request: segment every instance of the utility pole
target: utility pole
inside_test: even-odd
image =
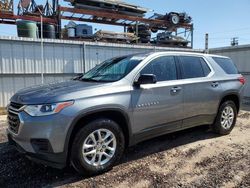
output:
[[[191,28],[191,46],[192,50],[194,46],[194,37],[193,39],[194,35],[194,25],[192,23]]]
[[[209,44],[208,46],[209,39],[209,35],[207,32],[205,35],[205,53],[207,53],[208,55],[209,51]]]
[[[232,38],[231,42],[231,46],[238,46],[238,45],[239,41],[238,43],[239,39],[238,37],[233,37],[235,38]]]

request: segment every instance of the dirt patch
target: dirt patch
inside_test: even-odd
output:
[[[249,119],[250,117],[250,113],[246,112],[241,112],[238,117],[244,119]]]
[[[209,130],[209,127],[203,126],[171,134],[141,143],[127,150],[124,155],[122,162],[107,173],[94,177],[80,177],[71,169],[58,170],[50,168],[31,162],[22,155],[16,151],[6,143],[5,129],[7,125],[5,121],[6,116],[0,120],[0,187],[52,187],[56,186],[63,187],[158,187],[250,187],[250,113],[245,111],[240,113],[236,126],[230,135],[220,137]]]
[[[5,131],[7,126],[6,119],[7,117],[5,115],[1,115],[0,118],[0,145],[1,143],[2,142],[6,140],[6,136]]]

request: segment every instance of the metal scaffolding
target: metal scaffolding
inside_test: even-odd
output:
[[[59,5],[57,0],[52,0],[52,5],[47,1],[46,6],[42,7],[43,11],[43,22],[46,23],[55,24],[57,28],[58,38],[60,38],[61,34],[61,20],[67,20],[87,22],[120,26],[123,26],[125,31],[127,26],[131,26],[136,28],[140,24],[144,24],[151,28],[158,30],[175,32],[177,34],[184,33],[191,38],[191,48],[193,45],[193,23],[180,23],[175,25],[171,24],[169,20],[163,20],[151,17],[147,18],[129,15],[123,14],[116,11],[108,10],[98,11],[69,7],[64,7]],[[40,14],[36,12],[36,5],[34,1],[35,0],[31,0],[23,4],[26,6],[22,6],[22,0],[21,0],[18,6],[18,15],[16,15],[12,12],[3,12],[1,8],[0,13],[0,23],[15,24],[16,19],[30,20],[40,22]]]

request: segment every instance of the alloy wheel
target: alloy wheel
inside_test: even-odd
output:
[[[83,157],[85,161],[86,162],[90,165],[95,166],[100,166],[104,165],[110,161],[114,155],[116,150],[117,143],[115,135],[109,130],[107,129],[99,129],[95,131],[88,135],[83,144],[82,151]]]
[[[221,126],[225,129],[230,129],[233,124],[234,118],[235,114],[234,116],[234,111],[232,107],[230,106],[226,106],[222,112],[221,117]]]

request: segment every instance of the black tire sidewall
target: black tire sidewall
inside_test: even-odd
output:
[[[219,109],[214,125],[214,131],[222,135],[226,135],[230,133],[235,126],[237,118],[238,112],[237,114],[237,109],[235,103],[232,101],[227,101],[223,102],[220,106]],[[225,129],[221,124],[221,116],[223,112],[223,110],[228,106],[232,107],[234,114],[234,118],[233,123],[230,128],[231,129]]]
[[[172,24],[175,25],[179,24],[180,22],[180,16],[177,14],[171,14],[169,19]],[[174,23],[173,21],[173,17],[178,17],[179,20],[178,23]]]
[[[77,134],[75,138],[72,146],[71,157],[71,163],[73,166],[79,173],[89,175],[93,175],[102,173],[111,169],[120,159],[123,153],[125,144],[124,137],[122,131],[117,123],[111,120],[105,118],[101,118],[93,121],[89,123],[80,130]],[[111,160],[107,163],[101,166],[97,167],[90,165],[86,162],[84,161],[82,153],[82,149],[83,143],[87,137],[87,136],[93,132],[99,129],[107,129],[113,133],[115,135],[117,144],[115,153]]]

